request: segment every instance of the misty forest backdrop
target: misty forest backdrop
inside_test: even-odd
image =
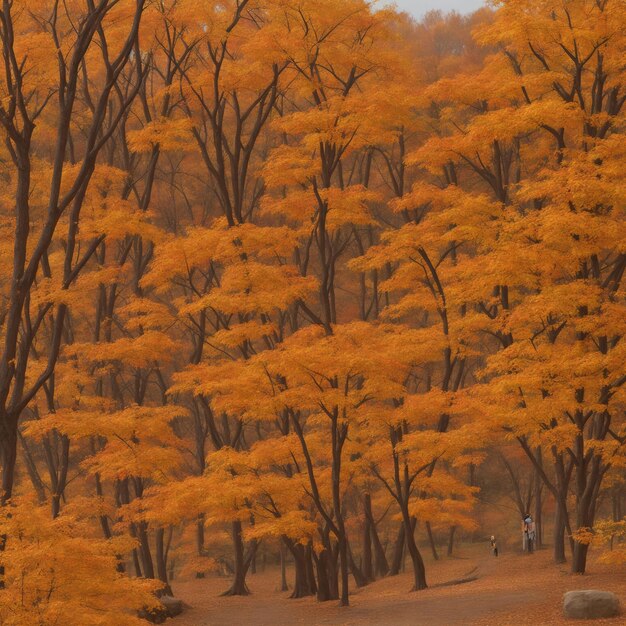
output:
[[[349,591],[408,568],[415,591],[428,587],[426,560],[453,554],[459,544],[497,535],[502,547],[519,550],[521,514],[534,514],[541,545],[550,545],[555,562],[584,573],[589,551],[622,566],[626,560],[625,312],[626,6],[622,0],[504,0],[470,15],[430,13],[419,23],[402,12],[355,0],[1,0],[0,180],[0,436],[2,447],[0,527],[0,624],[126,624],[184,577],[206,577],[206,593],[248,594],[258,563],[288,564],[291,594],[349,604]]]

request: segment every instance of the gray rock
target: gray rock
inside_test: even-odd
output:
[[[563,612],[566,617],[576,619],[590,619],[614,617],[620,615],[620,604],[617,596],[611,592],[596,590],[582,590],[578,591],[572,591],[564,593],[563,602]]]
[[[180,615],[183,611],[183,602],[180,600],[171,596],[165,595],[159,598],[160,603],[164,606],[166,612],[168,617],[174,617]]]

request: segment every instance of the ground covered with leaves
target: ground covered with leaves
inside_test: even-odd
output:
[[[410,572],[384,579],[357,590],[351,596],[351,608],[339,608],[336,602],[319,603],[313,598],[290,600],[288,592],[279,592],[280,573],[273,567],[250,577],[251,595],[246,597],[219,597],[219,591],[228,587],[228,582],[217,577],[175,584],[176,594],[190,605],[185,614],[176,620],[176,626],[223,626],[246,624],[265,625],[312,624],[378,624],[440,626],[467,624],[483,626],[580,624],[622,624],[623,618],[588,621],[584,620],[568,621],[561,616],[562,596],[566,591],[580,589],[599,589],[613,591],[619,595],[623,606],[626,602],[626,568],[617,569],[592,560],[589,574],[580,577],[570,574],[567,565],[554,566],[549,549],[529,555],[510,552],[493,559],[485,549],[470,546],[461,550],[458,556],[431,563],[428,569],[430,589],[414,593],[407,593],[411,586]],[[476,580],[458,585],[437,586],[450,581],[476,576]]]

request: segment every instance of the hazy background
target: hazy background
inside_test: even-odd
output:
[[[419,18],[429,11],[434,10],[439,10],[446,12],[454,10],[460,13],[469,13],[477,9],[486,4],[486,0],[396,0],[394,1],[390,0],[389,4],[395,4],[400,9],[406,11]]]

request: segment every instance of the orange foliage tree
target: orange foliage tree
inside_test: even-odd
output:
[[[408,553],[415,591],[428,586],[423,544],[438,558],[437,537],[445,531],[451,554],[456,530],[464,537],[478,527],[474,506],[480,485],[492,485],[493,458],[509,472],[520,514],[534,500],[539,515],[546,497],[554,504],[554,556],[562,562],[570,545],[573,572],[584,573],[590,542],[608,538],[621,545],[626,435],[624,416],[624,136],[626,11],[622,0],[502,0],[470,16],[429,14],[421,23],[363,0],[175,0],[1,2],[0,171],[0,431],[2,462],[0,525],[0,621],[12,624],[71,622],[86,597],[85,623],[119,623],[158,608],[154,595],[172,594],[172,577],[187,569],[199,576],[220,565],[233,575],[226,595],[246,595],[259,555],[292,559],[296,575],[292,598],[310,595],[349,605],[350,575],[358,587],[398,571]],[[528,458],[526,479],[515,470],[517,455]]]

